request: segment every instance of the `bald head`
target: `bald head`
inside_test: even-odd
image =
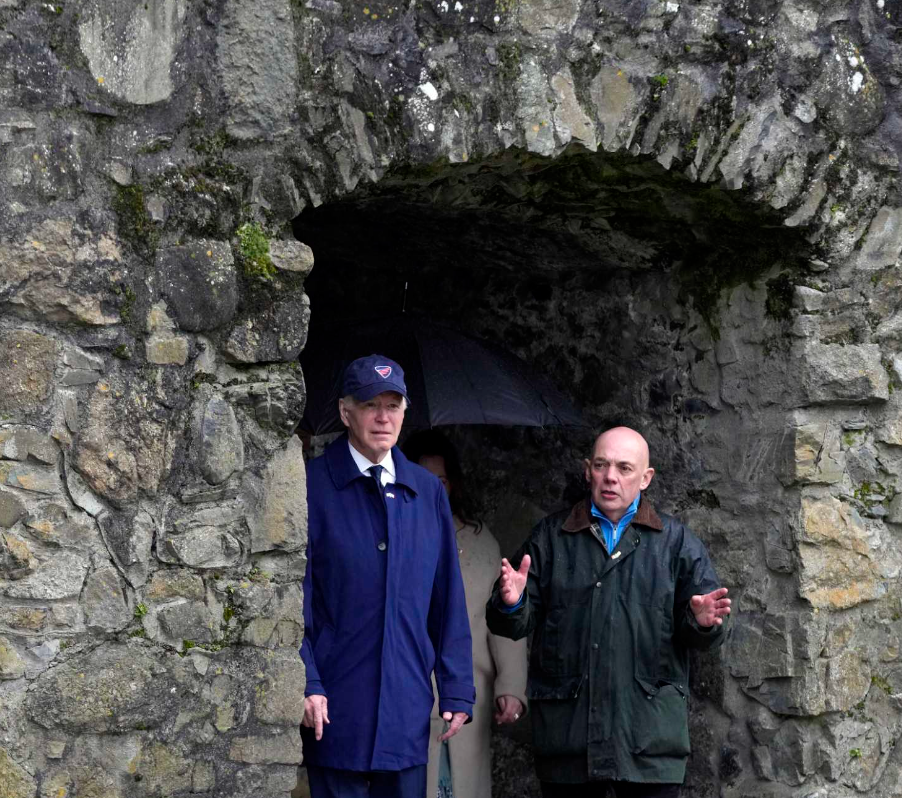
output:
[[[593,502],[598,509],[614,523],[618,522],[642,490],[648,487],[654,475],[654,469],[649,467],[649,447],[642,435],[628,427],[615,427],[604,432],[596,439],[591,458],[586,460],[586,478],[589,484]]]

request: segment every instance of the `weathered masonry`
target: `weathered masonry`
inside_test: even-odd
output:
[[[399,4],[337,0],[0,0],[0,795],[11,798],[288,795],[295,783],[304,674],[298,656],[306,527],[303,460],[295,429],[305,397],[297,360],[311,323],[352,316],[369,300],[395,307],[407,280],[410,305],[499,341],[551,375],[596,424],[625,415],[648,430],[660,475],[654,499],[683,517],[703,536],[736,600],[731,641],[715,656],[698,660],[693,687],[693,753],[688,796],[894,796],[902,793],[902,580],[902,271],[900,6],[893,0],[848,3],[624,0],[469,0]],[[578,489],[578,460],[587,443],[557,429],[461,432],[484,483],[553,510]]]

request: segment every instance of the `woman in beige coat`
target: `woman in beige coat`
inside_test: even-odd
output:
[[[483,523],[467,520],[461,472],[456,452],[448,440],[434,430],[414,435],[403,447],[407,456],[439,477],[448,493],[457,532],[457,543],[471,627],[476,698],[472,722],[444,744],[437,741],[445,726],[436,706],[432,714],[426,798],[491,798],[491,722],[493,718],[499,723],[516,722],[525,713],[527,668],[526,640],[514,641],[489,634],[486,624],[485,606],[497,576],[501,554],[498,542]]]

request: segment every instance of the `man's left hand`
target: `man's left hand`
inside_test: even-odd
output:
[[[514,723],[523,715],[523,705],[519,699],[510,695],[502,695],[497,697],[495,702],[497,710],[494,714],[494,719],[497,724]]]
[[[704,627],[720,626],[723,622],[723,617],[730,614],[731,599],[725,598],[728,592],[728,588],[721,588],[704,595],[696,595],[691,597],[690,606],[692,611],[699,626]]]
[[[461,712],[455,712],[453,713],[445,711],[442,716],[445,721],[450,723],[448,730],[437,738],[441,743],[456,735],[460,730],[469,717],[467,713]]]

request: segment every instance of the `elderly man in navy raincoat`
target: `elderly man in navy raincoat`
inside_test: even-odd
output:
[[[436,477],[406,459],[396,445],[408,400],[402,367],[385,357],[374,355],[354,361],[346,368],[338,411],[348,431],[310,463],[308,473],[309,534],[304,592],[305,639],[300,653],[306,667],[305,717],[301,728],[312,798],[424,798],[430,717],[434,701],[431,677],[434,671],[440,710],[449,725],[443,737],[452,737],[471,716],[475,695],[470,631],[451,513],[445,491]]]

